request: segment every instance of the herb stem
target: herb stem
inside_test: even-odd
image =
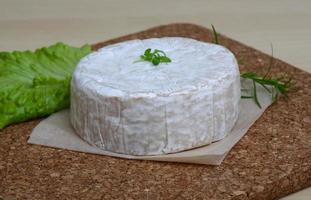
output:
[[[218,33],[217,33],[215,28],[213,24],[211,24],[213,32],[214,38],[214,42],[215,44],[219,44],[218,35]]]
[[[253,82],[254,94],[253,93],[255,103],[256,103],[259,108],[262,108],[259,102],[257,95],[257,88],[256,90],[257,86],[256,88],[256,83],[253,79]]]

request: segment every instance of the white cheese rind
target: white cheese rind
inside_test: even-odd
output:
[[[186,38],[167,37],[142,40],[133,40],[105,47],[89,55],[81,60],[74,73],[71,86],[71,122],[78,135],[89,143],[105,150],[120,153],[135,155],[153,155],[171,153],[206,145],[223,138],[229,133],[238,117],[240,94],[240,76],[238,66],[234,55],[228,50],[222,46],[201,42]],[[148,62],[133,62],[148,48],[163,50],[172,59],[172,63],[155,66]]]

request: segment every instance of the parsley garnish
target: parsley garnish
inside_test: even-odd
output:
[[[141,55],[139,60],[138,60],[134,62],[146,61],[150,62],[154,65],[156,66],[160,64],[161,63],[167,63],[171,62],[171,59],[168,57],[166,55],[164,51],[156,49],[152,52],[153,51],[149,48],[147,49],[146,49],[143,55]]]

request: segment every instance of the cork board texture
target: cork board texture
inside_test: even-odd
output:
[[[0,132],[0,196],[4,199],[125,199],[248,199],[256,200],[276,199],[307,187],[311,185],[311,75],[284,62],[276,59],[271,73],[275,74],[286,72],[293,75],[297,89],[291,92],[288,99],[282,98],[271,106],[265,112],[231,151],[220,166],[214,166],[130,160],[94,155],[27,144],[28,138],[33,128],[39,123],[40,119],[9,126]],[[212,34],[210,30],[193,24],[169,24],[93,45],[93,50],[106,45],[130,39],[169,36],[179,36],[188,37],[204,41],[212,41]],[[258,70],[269,63],[270,56],[224,36],[220,34],[220,42],[234,53],[239,61],[241,71],[252,70]]]

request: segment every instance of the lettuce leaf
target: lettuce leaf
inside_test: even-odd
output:
[[[57,44],[39,49],[33,52],[29,51],[0,52],[0,129],[10,124],[20,122],[39,117],[46,116],[65,108],[69,107],[70,101],[70,83],[73,72],[80,59],[91,52],[91,47],[88,45],[78,48],[72,47],[62,43]]]

